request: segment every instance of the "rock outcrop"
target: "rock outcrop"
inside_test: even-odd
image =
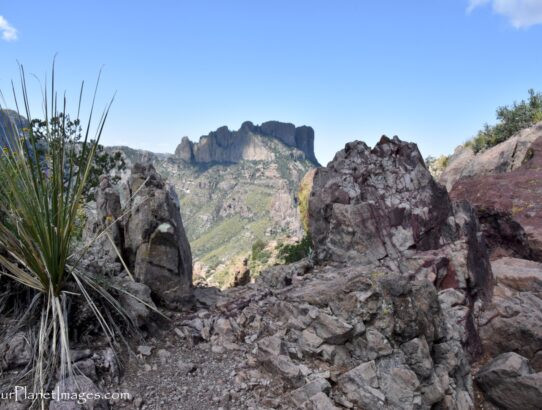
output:
[[[521,131],[507,140],[491,148],[477,154],[468,146],[461,146],[457,147],[454,153],[449,159],[446,168],[439,178],[439,182],[445,185],[450,191],[457,181],[464,178],[476,177],[506,173],[519,168],[532,157],[532,144],[542,136],[542,121],[533,126]]]
[[[475,155],[469,147],[459,147],[451,157],[445,170],[438,180],[447,186],[453,200],[467,199],[475,208],[481,220],[489,217],[493,226],[490,234],[495,240],[495,227],[503,233],[498,247],[500,251],[508,247],[513,250],[510,256],[517,256],[542,261],[542,203],[539,199],[542,194],[542,122],[521,131],[506,141]],[[509,220],[519,223],[527,235],[527,244],[524,243],[525,251],[518,253],[517,246],[524,241],[511,231],[520,231]],[[512,238],[505,238],[512,233]],[[507,245],[506,240],[513,241]]]
[[[132,167],[128,180],[117,187],[112,186],[108,177],[102,177],[95,194],[96,200],[95,215],[89,219],[88,236],[102,231],[106,228],[111,241],[104,236],[85,259],[84,263],[90,270],[99,268],[100,273],[116,277],[117,284],[143,301],[152,303],[150,292],[157,301],[169,307],[177,307],[190,301],[192,293],[192,259],[190,247],[184,229],[177,196],[150,164],[144,165],[137,163]],[[123,304],[129,306],[133,322],[142,325],[150,312],[145,305],[132,298],[123,299]],[[121,273],[123,266],[118,259],[121,255],[129,270],[139,283],[132,283]]]
[[[136,279],[147,285],[166,305],[175,306],[187,301],[191,297],[192,277],[192,260],[190,247],[184,229],[181,217],[179,203],[173,191],[167,187],[161,176],[157,173],[152,165],[135,164],[127,185],[131,200],[129,207],[130,211],[123,223],[124,233],[124,253]]]
[[[474,357],[481,352],[472,314],[475,300],[489,302],[492,292],[493,280],[487,252],[476,217],[471,207],[465,202],[452,203],[445,188],[433,180],[415,144],[404,143],[395,136],[392,140],[384,136],[372,150],[361,142],[349,143],[326,168],[317,168],[309,205],[310,230],[313,239],[316,259],[321,262],[348,263],[390,268],[413,278],[430,280],[439,289],[457,289],[462,293],[465,306],[457,313],[463,316],[470,352]]]
[[[542,291],[542,264],[536,262],[542,261],[542,150],[542,122],[520,132],[508,140],[476,155],[467,147],[460,147],[450,158],[448,166],[439,179],[450,189],[450,197],[456,200],[468,200],[473,206],[480,221],[483,234],[490,251],[492,269],[496,282],[492,299],[480,310],[477,325],[486,359],[492,359],[476,376],[477,383],[488,401],[501,408],[509,409],[538,408],[540,401],[542,361]]]
[[[254,285],[229,289],[221,294],[212,305],[177,323],[176,334],[189,343],[206,342],[213,354],[223,354],[227,357],[246,357],[246,362],[236,370],[234,384],[238,386],[249,385],[255,408],[320,408],[362,408],[427,409],[434,408],[473,409],[473,394],[468,357],[462,345],[465,332],[457,318],[449,315],[453,310],[449,305],[445,305],[433,284],[426,280],[413,280],[384,268],[377,272],[362,266],[342,268],[317,266],[313,268],[306,261],[293,266],[278,267],[263,273],[260,280]],[[441,292],[444,300],[451,300],[446,290]],[[290,279],[276,281],[278,277]]]
[[[274,121],[265,122],[259,126],[247,121],[236,131],[231,131],[225,126],[221,127],[207,135],[201,137],[198,143],[191,142],[188,137],[184,137],[175,152],[176,156],[184,161],[192,163],[236,163],[242,160],[273,160],[273,154],[262,143],[261,138],[274,138],[288,146],[296,148],[310,161],[318,165],[314,152],[314,130],[308,126],[297,127],[293,124]]]

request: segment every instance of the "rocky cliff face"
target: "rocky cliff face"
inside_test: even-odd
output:
[[[200,138],[198,143],[192,142],[185,136],[175,151],[175,156],[189,163],[237,163],[243,160],[261,161],[262,160],[274,160],[273,152],[268,151],[260,138],[274,138],[289,147],[296,148],[303,153],[306,159],[316,165],[318,164],[314,152],[314,130],[308,126],[297,127],[293,124],[274,121],[270,121],[257,126],[250,122],[244,122],[238,131],[231,131],[224,126]]]
[[[196,278],[203,279],[222,286],[232,281],[238,264],[250,254],[253,243],[260,239],[266,243],[288,237],[300,237],[303,233],[299,218],[297,192],[299,183],[305,173],[316,165],[313,149],[314,133],[311,127],[296,127],[292,124],[271,121],[258,126],[246,121],[237,132],[223,127],[200,139],[200,143],[192,143],[187,137],[183,138],[174,155],[160,154],[121,148],[129,164],[137,162],[152,163],[160,174],[174,187],[180,199],[183,219],[194,257]]]

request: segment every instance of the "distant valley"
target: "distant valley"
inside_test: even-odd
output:
[[[173,186],[180,200],[182,217],[194,258],[194,277],[221,286],[227,286],[233,272],[250,255],[253,244],[257,241],[272,245],[284,241],[299,239],[304,235],[299,216],[297,194],[299,183],[307,172],[319,165],[314,154],[314,130],[307,126],[297,127],[293,124],[271,121],[258,126],[246,121],[236,132],[223,127],[200,138],[199,142],[193,142],[185,136],[173,154],[160,154],[124,147],[110,147],[109,150],[121,150],[125,155],[128,164],[138,162],[152,162],[156,168]]]

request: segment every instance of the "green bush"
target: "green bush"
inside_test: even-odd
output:
[[[485,124],[475,137],[464,145],[471,147],[475,153],[485,150],[505,141],[521,130],[529,127],[537,122],[542,121],[542,93],[537,93],[532,89],[528,90],[529,98],[527,101],[523,100],[519,103],[514,102],[513,106],[503,106],[498,108],[496,112],[498,123],[492,126]]]
[[[278,257],[283,259],[286,264],[296,262],[304,258],[309,256],[312,252],[312,242],[310,234],[306,234],[299,242],[292,244],[283,244],[279,246],[278,253]]]
[[[55,150],[53,141],[53,146],[49,147],[51,137],[48,133],[55,133],[57,138],[61,136],[65,141],[76,146],[82,142],[83,131],[79,119],[71,120],[68,114],[61,112],[47,120],[34,119],[30,121],[30,128],[36,143],[36,148],[40,156],[46,156],[48,150]],[[94,199],[94,192],[99,183],[99,179],[101,175],[108,174],[111,170],[122,171],[127,167],[120,151],[111,154],[106,151],[102,145],[97,144],[88,173],[87,180],[83,190],[83,199],[87,202]],[[72,161],[77,164],[81,158],[80,157],[86,153],[82,150],[74,149],[66,153],[74,158],[67,158],[68,161]],[[120,178],[118,176],[110,179],[113,184],[117,183]]]
[[[269,251],[265,250],[266,246],[266,245],[262,240],[258,239],[253,245],[252,247],[251,260],[255,262],[259,262],[262,264],[268,263],[267,262],[271,256],[271,254]]]

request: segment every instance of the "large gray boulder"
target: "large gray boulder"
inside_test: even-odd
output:
[[[481,368],[476,377],[476,382],[490,401],[502,409],[509,410],[537,410],[541,408],[542,400],[542,373],[534,373],[529,364],[527,359],[515,353],[511,352],[500,355]]]
[[[542,358],[540,353],[542,349],[542,263],[507,257],[493,261],[492,265],[497,284],[492,301],[483,311],[478,323],[479,327],[479,332],[485,352],[494,358],[500,354],[512,351],[520,354],[531,361],[531,365],[538,371],[542,371]]]
[[[445,187],[434,181],[416,145],[402,141],[396,137],[390,139],[384,136],[373,149],[358,141],[347,144],[326,167],[317,169],[309,202],[309,224],[317,262],[348,264],[383,267],[398,271],[412,278],[429,280],[439,289],[455,288],[461,291],[469,302],[455,308],[458,318],[465,326],[464,341],[473,357],[482,353],[474,322],[472,302],[479,299],[486,303],[491,299],[493,280],[487,251],[475,213],[467,202],[451,202]]]
[[[347,144],[325,168],[316,169],[309,205],[309,225],[314,242],[317,260],[329,260],[339,262],[353,261],[367,265],[386,258],[399,259],[411,251],[417,252],[435,250],[461,239],[460,225],[472,224],[477,228],[474,214],[459,217],[473,219],[464,222],[456,220],[453,206],[444,187],[433,180],[416,145],[404,142],[395,137],[391,139],[384,136],[372,150],[365,143],[358,141]]]
[[[143,165],[138,163],[133,166],[132,172],[127,185],[130,197],[129,210],[123,224],[124,232],[124,253],[136,279],[150,287],[154,295],[163,303],[168,306],[178,306],[190,300],[192,293],[192,259],[190,247],[184,229],[181,217],[178,199],[151,164]]]

